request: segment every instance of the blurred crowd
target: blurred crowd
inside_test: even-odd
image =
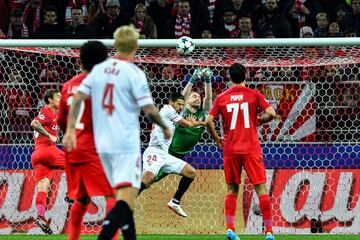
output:
[[[189,36],[193,38],[253,38],[318,37],[358,37],[360,29],[360,0],[0,0],[0,38],[17,39],[110,39],[117,27],[131,23],[137,28],[142,39],[173,38],[178,38],[182,36]]]

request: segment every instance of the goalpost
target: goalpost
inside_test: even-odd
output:
[[[243,63],[249,70],[248,85],[262,92],[282,117],[258,128],[267,170],[267,183],[273,208],[274,233],[299,233],[322,232],[360,234],[360,69],[360,38],[321,38],[315,39],[226,39],[194,40],[197,49],[190,55],[182,56],[177,53],[175,47],[176,40],[139,40],[140,48],[136,55],[135,63],[146,72],[155,102],[160,106],[165,105],[168,92],[182,89],[195,69],[201,67],[209,67],[214,73],[212,84],[214,97],[230,86],[227,77],[227,68],[234,62]],[[24,233],[31,234],[42,233],[32,220],[36,213],[34,205],[36,193],[34,178],[30,161],[33,144],[30,122],[37,114],[42,102],[43,92],[50,87],[60,89],[62,84],[80,71],[78,47],[86,40],[0,40],[0,47],[0,168],[0,234]],[[140,234],[220,234],[224,233],[223,201],[226,191],[222,168],[222,153],[214,144],[208,133],[204,133],[200,142],[186,160],[197,169],[197,177],[182,200],[182,206],[189,215],[185,220],[167,209],[166,204],[175,192],[179,179],[175,176],[169,176],[142,193],[138,200],[136,212],[137,230]],[[66,178],[64,172],[58,171],[54,175],[46,216],[54,233],[64,233],[69,215],[68,206],[64,200],[66,189]],[[252,211],[258,200],[245,174],[243,173],[236,219],[237,229],[244,233],[262,233],[262,218]],[[105,201],[103,197],[92,198],[92,207],[85,216],[83,233],[97,233],[105,216]],[[149,140],[151,124],[144,116],[140,116],[142,147],[146,147]],[[192,89],[204,96],[203,83],[197,82]],[[110,48],[114,40],[102,40]],[[114,49],[108,49],[114,55]]]

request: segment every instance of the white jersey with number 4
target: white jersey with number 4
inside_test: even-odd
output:
[[[79,91],[92,97],[92,114],[95,142],[96,148],[98,153],[111,153],[140,152],[140,137],[139,114],[142,107],[149,104],[153,104],[153,102],[146,78],[145,73],[131,62],[115,58],[109,58],[109,59],[95,66],[79,87]]]
[[[162,128],[157,125],[156,124],[151,134],[149,145],[149,147],[154,147],[159,148],[167,152],[169,148],[171,143],[171,139],[165,139]],[[170,129],[172,134],[174,133],[175,127],[175,123],[183,119],[183,117],[177,113],[175,109],[170,105],[164,105],[162,109],[160,111],[160,115],[162,118],[167,127]]]

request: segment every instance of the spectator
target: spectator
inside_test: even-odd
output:
[[[8,4],[7,5],[7,0],[0,0],[0,29],[4,29],[8,26],[9,22],[9,14],[10,10]]]
[[[304,3],[309,1],[303,0],[294,0],[293,5],[290,11],[290,17],[291,15],[290,21],[292,28],[292,32],[294,33],[298,33],[300,29],[301,28],[307,24],[307,22],[311,22],[308,19],[308,15],[309,17],[311,13],[310,10]]]
[[[314,37],[314,34],[312,28],[308,26],[303,26],[305,27],[300,28],[300,38],[310,38]]]
[[[331,37],[342,37],[343,35],[343,34],[340,30],[339,26],[337,22],[333,22],[329,25],[328,32],[328,36]]]
[[[358,37],[359,35],[358,36],[358,31],[354,30],[356,29],[350,28],[345,31],[345,36],[348,37]]]
[[[247,15],[251,16],[252,14],[252,7],[253,3],[251,2],[254,0],[250,0],[248,5],[246,0],[225,0],[227,1],[222,0],[225,2],[222,9],[219,10],[222,11],[227,8],[231,8],[233,9],[237,19],[240,19],[241,16]]]
[[[11,14],[9,27],[8,28],[7,34],[7,38],[12,39],[24,39],[29,38],[29,34],[28,29],[24,23],[23,20],[23,14],[21,10],[19,9],[14,9]]]
[[[341,4],[337,7],[336,14],[336,21],[339,25],[341,31],[342,30],[346,29],[347,25],[349,24],[350,18],[350,14],[348,10],[345,5]]]
[[[20,140],[24,131],[30,124],[32,115],[31,108],[34,104],[28,90],[29,84],[25,83],[24,73],[21,69],[21,65],[16,65],[12,68],[11,68],[9,73],[6,77],[7,82],[6,89],[6,101],[8,106],[8,110],[7,115],[9,118],[11,125],[9,130],[12,132],[13,139]]]
[[[265,11],[263,15],[259,20],[257,24],[257,36],[264,37],[264,33],[271,31],[275,37],[283,38],[292,37],[292,35],[291,28],[289,23],[281,14],[278,8],[278,4],[277,0],[267,0],[266,3],[266,7]]]
[[[40,74],[40,78],[41,82],[49,82],[56,83],[60,80],[59,78],[59,74],[54,66],[56,65],[51,62],[52,61],[48,61],[43,69]]]
[[[166,23],[171,17],[170,13],[171,13],[172,6],[165,1],[167,0],[154,0],[150,5],[148,9],[148,13],[152,18],[156,26],[157,32],[157,34],[159,38],[164,38],[164,23]]]
[[[179,38],[183,36],[188,36],[192,38],[199,38],[202,32],[202,29],[201,24],[196,18],[192,18],[190,12],[190,4],[188,0],[180,0],[178,4],[178,12],[177,16],[169,20],[166,24],[164,30],[164,37],[167,38]]]
[[[6,39],[6,36],[2,30],[1,28],[0,30],[0,39]]]
[[[276,37],[275,33],[271,30],[267,30],[263,35],[264,38],[276,38]]]
[[[28,28],[29,32],[29,36],[32,37],[34,36],[36,31],[39,29],[41,21],[41,10],[42,4],[41,0],[30,0],[30,2],[25,6],[23,14],[23,20],[25,24]]]
[[[69,0],[61,0],[62,1],[56,0],[42,0],[42,5],[45,6],[54,6],[57,10],[57,21],[59,25],[62,29],[64,29],[66,25],[65,24],[65,19],[67,7],[67,4]],[[71,10],[70,13],[71,15]],[[68,25],[71,23],[67,24]],[[73,0],[70,0],[71,1]]]
[[[336,17],[336,9],[338,5],[346,2],[348,0],[318,0],[320,3],[322,7],[322,11],[320,12],[324,12],[328,14],[330,20],[331,19],[335,19]]]
[[[43,24],[41,24],[39,29],[38,30],[35,35],[35,38],[44,39],[55,39],[64,38],[64,35],[63,30],[56,20],[57,20],[57,9],[53,6],[47,6],[44,11],[44,20]]]
[[[327,37],[328,35],[328,31],[329,19],[327,14],[323,12],[322,12],[316,15],[317,22],[317,28],[315,30],[315,36],[318,37]]]
[[[226,8],[223,13],[222,20],[223,21],[219,21],[219,25],[215,27],[214,33],[216,37],[223,38],[236,38],[239,34],[238,24],[237,17],[235,13],[235,10],[231,8]]]
[[[90,3],[89,7],[88,24],[92,26],[95,26],[99,18],[102,14],[105,14],[104,0],[97,0]]]
[[[171,81],[176,80],[175,72],[173,68],[169,65],[170,66],[166,66],[162,69],[161,74],[162,78],[161,80],[167,81],[171,80],[173,80]]]
[[[71,23],[70,25],[65,27],[64,32],[65,37],[69,39],[94,39],[96,38],[96,34],[93,28],[83,22],[83,12],[81,7],[73,7],[71,11],[72,17]]]
[[[222,0],[200,0],[197,5],[195,11],[196,9],[196,14],[197,18],[201,21],[202,27],[206,29],[213,30],[214,25],[216,24],[216,20],[221,17],[221,12],[223,8],[222,6],[224,1]]]
[[[146,6],[148,6],[147,2],[154,1],[152,0],[119,0],[120,5],[123,12],[124,13],[129,13],[128,16],[129,18],[133,17],[133,15],[135,8],[138,3],[145,3]]]
[[[138,4],[135,8],[135,12],[134,16],[130,21],[130,23],[134,24],[134,25],[139,32],[140,34],[140,38],[143,39],[153,39],[157,38],[157,32],[156,27],[152,19],[147,13],[146,8],[144,4]]]
[[[120,8],[120,4],[118,0],[107,0],[106,5],[105,13],[100,16],[98,21],[95,27],[98,38],[108,38],[112,39],[113,38],[113,34],[117,28],[121,26],[126,25],[130,22],[129,21],[128,16],[123,13]]]
[[[351,5],[352,12],[350,21],[349,26],[349,27],[353,27],[355,30],[359,31],[360,29],[360,0],[352,0]]]
[[[65,19],[66,25],[67,25],[71,24],[72,18],[72,8],[77,7],[81,8],[82,10],[83,19],[84,23],[87,23],[88,17],[88,11],[87,0],[68,0],[67,3],[65,14]]]
[[[250,18],[246,16],[244,16],[239,19],[239,33],[238,37],[241,38],[255,38],[255,33],[256,32],[252,31],[252,23]]]
[[[202,33],[202,39],[211,39],[212,38],[212,34],[210,30],[204,30]]]

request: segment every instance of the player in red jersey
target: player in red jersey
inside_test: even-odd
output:
[[[77,201],[71,206],[68,235],[68,240],[76,240],[80,238],[81,228],[83,220],[87,207],[90,202],[90,197],[95,196],[112,196],[113,192],[107,179],[97,153],[94,141],[91,108],[91,99],[87,99],[80,105],[80,114],[76,122],[76,130],[77,146],[76,150],[66,152],[66,168],[68,191],[68,196]],[[70,106],[72,102],[73,96],[77,91],[78,87],[95,65],[107,59],[107,47],[98,41],[89,41],[80,47],[80,58],[83,70],[83,73],[79,74],[63,85],[62,92],[62,97],[60,103],[58,117],[58,122],[60,129],[64,132],[66,131],[67,121]],[[107,208],[113,208],[108,204]],[[114,200],[112,205],[115,203],[115,198]]]
[[[233,84],[232,87],[216,97],[212,108],[208,116],[207,125],[214,136],[216,136],[215,141],[224,151],[224,170],[226,182],[228,186],[228,192],[225,199],[225,214],[227,226],[227,239],[232,240],[239,239],[235,232],[235,219],[236,205],[239,188],[242,166],[244,168],[259,198],[261,210],[266,230],[266,240],[275,240],[272,231],[272,211],[271,202],[267,192],[266,183],[266,176],[264,162],[258,138],[257,125],[270,121],[276,116],[275,110],[270,105],[262,94],[256,90],[246,87],[245,82],[247,75],[247,71],[243,65],[236,63],[230,67],[229,72],[230,78]],[[223,141],[217,134],[214,127],[213,120],[220,114],[223,121],[224,137]],[[262,117],[258,117],[258,108],[266,112]]]
[[[61,95],[57,90],[51,89],[44,92],[44,100],[46,104],[40,111],[38,116],[31,122],[31,125],[34,130],[35,148],[31,158],[31,162],[34,169],[38,192],[36,198],[37,217],[34,222],[46,233],[53,234],[45,217],[47,196],[52,178],[52,171],[55,169],[64,169],[65,161],[65,156],[64,152],[57,148],[56,143],[58,141],[57,132],[58,128],[57,124],[56,113],[59,106]]]

